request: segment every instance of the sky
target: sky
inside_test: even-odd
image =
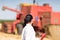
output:
[[[19,9],[19,4],[24,3],[33,4],[33,0],[0,0],[0,19],[5,20],[15,20],[16,18],[16,14],[18,14],[12,11],[8,10],[3,11],[2,8],[4,6],[8,6],[8,7],[16,9],[16,8]],[[45,3],[47,3],[51,6],[52,6],[54,12],[60,12],[60,0],[36,0],[36,4],[37,2],[39,6],[40,4],[41,6]]]

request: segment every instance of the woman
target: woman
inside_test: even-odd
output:
[[[22,40],[35,40],[35,32],[33,27],[32,26],[33,20],[31,19],[33,19],[32,15],[29,14],[25,17],[24,22],[24,27],[22,33]]]

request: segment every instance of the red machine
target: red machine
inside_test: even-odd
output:
[[[15,30],[16,24],[22,22],[23,22],[24,19],[27,14],[30,13],[33,17],[35,19],[33,25],[38,27],[38,29],[42,29],[43,27],[44,26],[45,26],[51,23],[51,19],[50,21],[51,17],[52,8],[47,4],[42,5],[44,6],[40,6],[33,4],[34,5],[30,4],[21,4],[21,10],[17,10],[12,8],[6,7],[8,6],[3,6],[3,9],[7,9],[13,11],[17,13],[16,21],[13,22],[13,30]]]

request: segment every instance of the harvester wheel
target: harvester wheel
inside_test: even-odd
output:
[[[23,27],[21,23],[20,25],[19,22],[16,26],[17,30],[17,33],[20,35],[22,32]]]

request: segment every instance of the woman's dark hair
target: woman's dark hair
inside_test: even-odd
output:
[[[31,14],[27,14],[24,20],[24,22],[23,26],[24,28],[26,24],[30,22],[31,22],[31,21],[33,18]]]

